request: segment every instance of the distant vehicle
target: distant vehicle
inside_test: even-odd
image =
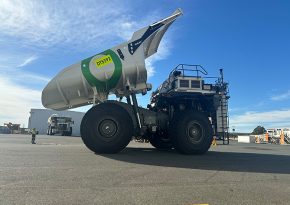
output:
[[[273,139],[272,141],[276,141],[278,143],[279,140],[282,134],[284,135],[284,139],[287,144],[290,144],[290,129],[288,128],[271,128],[266,130],[269,136],[269,137]]]
[[[20,124],[15,124],[10,122],[8,123],[4,123],[4,127],[5,126],[9,129],[11,134],[20,134],[21,132],[20,128]]]
[[[48,124],[47,135],[50,135],[59,134],[63,136],[71,136],[72,134],[72,125],[74,122],[71,117],[63,117],[56,115],[58,114],[52,114],[48,119]]]
[[[0,126],[0,134],[11,134],[11,130],[6,126]]]
[[[270,128],[265,131],[268,133],[269,137],[280,138],[281,134],[283,133],[283,129],[281,128]]]

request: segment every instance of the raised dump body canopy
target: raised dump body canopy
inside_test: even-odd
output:
[[[178,16],[182,15],[182,11],[178,8],[172,15],[135,32],[130,40],[112,48],[83,60],[64,69],[49,82],[42,92],[42,103],[44,107],[59,110],[77,107],[106,100],[109,94],[114,94],[119,97],[123,96],[127,96],[133,93],[145,93],[152,87],[147,82],[147,71],[145,67],[145,59],[157,52],[159,44],[164,34],[168,28],[175,20]]]

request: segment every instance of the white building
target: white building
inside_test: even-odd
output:
[[[72,136],[80,136],[80,127],[81,121],[85,113],[73,111],[58,111],[46,109],[31,109],[28,124],[28,128],[36,128],[39,132],[39,134],[45,134],[47,133],[48,123],[48,118],[53,114],[57,114],[61,116],[71,117],[74,122],[73,126],[72,127]]]

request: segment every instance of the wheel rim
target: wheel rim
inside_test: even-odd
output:
[[[106,141],[111,141],[115,136],[118,130],[117,123],[112,120],[108,119],[104,119],[106,120],[101,121],[98,126],[98,132],[99,132],[102,139]]]
[[[192,142],[190,143],[196,144],[201,142],[203,138],[203,132],[204,134],[202,126],[197,122],[190,122],[187,127],[187,135],[189,139]]]

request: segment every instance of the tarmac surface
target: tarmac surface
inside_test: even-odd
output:
[[[90,151],[83,145],[81,138],[75,137],[47,136],[41,135],[36,138],[37,145],[30,144],[30,135],[0,135],[0,205],[19,204],[35,205],[46,204],[162,204],[168,205],[173,204],[183,205],[204,204],[214,205],[237,204],[290,204],[290,146],[263,144],[242,144],[232,141],[230,145],[221,145],[213,146],[207,154],[199,156],[187,156],[178,154],[175,150],[165,151],[158,151],[146,143],[131,142],[128,147],[119,154],[111,155],[97,155]]]

